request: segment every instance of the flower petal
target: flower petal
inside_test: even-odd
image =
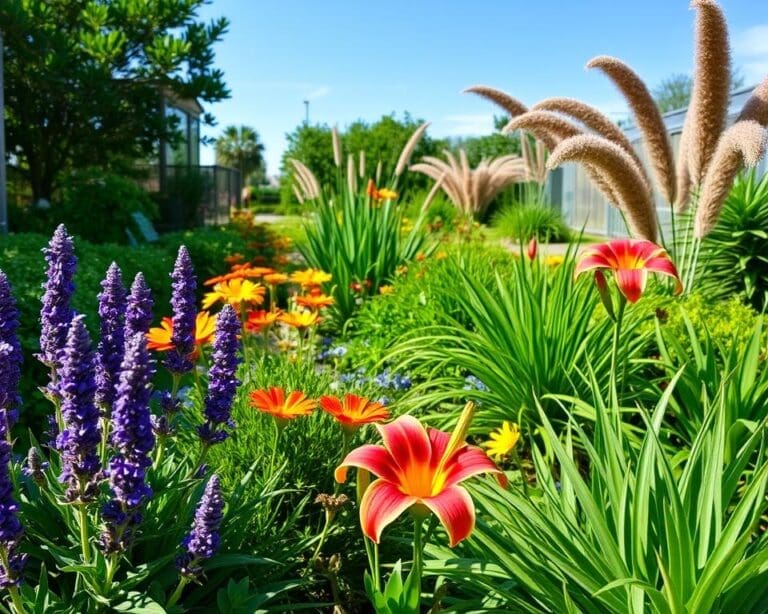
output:
[[[378,479],[371,484],[363,496],[360,506],[360,517],[363,533],[378,545],[383,529],[390,524],[407,509],[418,501],[416,497],[405,495],[393,484],[382,479]]]
[[[475,525],[475,514],[474,505],[468,492],[460,486],[454,486],[444,490],[436,496],[422,499],[421,502],[434,512],[448,533],[451,548],[470,535]]]
[[[499,482],[505,488],[507,484],[507,480],[505,475],[487,455],[483,450],[475,446],[466,446],[455,453],[447,462],[444,469],[445,476],[444,481],[443,488],[448,489],[473,476],[485,473],[495,473]]]
[[[409,415],[405,415],[388,424],[377,426],[385,446],[395,461],[403,471],[408,471],[408,469],[416,465],[425,465],[429,463],[432,455],[430,441],[425,429],[417,419]]]
[[[647,278],[647,271],[644,269],[620,269],[615,272],[616,282],[619,289],[629,302],[633,303],[637,302],[644,292]]]
[[[575,268],[574,277],[577,277],[587,271],[604,268],[613,268],[612,255],[610,260],[606,255],[603,250],[599,250],[596,248],[587,250],[579,260]]]
[[[379,477],[391,482],[399,483],[398,469],[397,465],[390,454],[383,446],[368,444],[356,448],[349,453],[335,470],[335,478],[337,482],[346,482],[347,468],[353,466],[367,470]]]
[[[662,274],[669,276],[676,280],[676,286],[675,293],[678,294],[682,292],[683,287],[676,268],[673,262],[665,255],[661,255],[649,259],[644,266],[647,270]]]

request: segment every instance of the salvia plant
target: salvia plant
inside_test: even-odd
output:
[[[165,363],[174,385],[168,394],[153,394],[153,377],[158,367],[148,351],[146,334],[152,320],[152,298],[142,275],[138,274],[128,291],[116,263],[109,267],[98,298],[99,338],[93,341],[82,317],[70,307],[76,269],[73,238],[59,225],[45,252],[48,274],[44,285],[39,360],[49,367],[49,381],[42,388],[52,403],[49,439],[41,444],[31,437],[28,450],[20,450],[10,431],[24,407],[17,390],[23,361],[17,337],[18,314],[7,276],[0,271],[0,587],[8,598],[2,609],[15,612],[166,611],[185,609],[238,576],[235,566],[245,579],[231,596],[263,603],[269,598],[249,588],[248,567],[266,560],[232,551],[243,539],[227,529],[228,518],[241,516],[243,499],[235,490],[230,505],[217,475],[210,475],[203,462],[207,448],[224,440],[234,427],[229,414],[238,382],[240,322],[231,307],[225,307],[218,318],[214,346],[207,374],[195,372],[195,278],[188,252],[182,247],[172,275],[173,347]],[[184,415],[166,411],[176,401],[180,385],[193,376],[202,402]],[[198,445],[178,445],[181,437],[198,439]]]

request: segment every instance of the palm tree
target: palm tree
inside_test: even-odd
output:
[[[217,164],[237,168],[240,172],[243,185],[246,185],[248,176],[258,170],[263,168],[264,162],[263,156],[264,146],[260,141],[258,133],[253,128],[246,126],[239,127],[232,125],[225,128],[222,134],[215,142],[215,148]]]

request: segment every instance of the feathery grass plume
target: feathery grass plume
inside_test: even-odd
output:
[[[358,175],[361,180],[365,178],[366,164],[365,150],[360,150],[359,155]]]
[[[420,163],[411,166],[410,170],[423,173],[438,182],[439,186],[462,214],[476,216],[482,214],[493,199],[501,190],[512,183],[525,181],[528,175],[522,158],[512,155],[501,156],[491,160],[483,159],[474,170],[469,165],[466,153],[460,149],[458,161],[450,151],[444,151],[446,160],[428,156],[424,157]]]
[[[354,195],[357,191],[357,185],[356,166],[354,156],[349,153],[347,163],[347,179],[348,187],[350,195]]]
[[[661,114],[653,98],[644,82],[627,64],[610,56],[597,56],[587,63],[587,68],[597,68],[603,71],[621,92],[632,110],[636,122],[643,136],[644,142],[656,179],[659,190],[668,202],[673,203],[676,197],[675,165],[671,146]]]
[[[527,107],[517,99],[502,91],[488,86],[476,85],[464,89],[462,93],[473,93],[493,102],[503,109],[509,114],[511,119],[528,111]]]
[[[742,109],[737,121],[748,120],[752,120],[756,121],[764,126],[768,126],[768,77],[766,77],[754,90]]]
[[[676,164],[676,198],[674,204],[674,210],[678,213],[683,213],[687,208],[690,203],[691,192],[693,187],[688,163],[687,140],[690,129],[689,114],[684,122],[682,131],[679,142],[677,159]],[[688,111],[690,114],[690,106]]]
[[[546,165],[546,150],[542,141],[535,138],[535,148],[532,146],[530,138],[524,135],[521,139],[521,148],[523,161],[526,167],[527,179],[543,185],[546,181],[549,170]]]
[[[693,88],[691,97],[693,102],[688,112],[691,116],[690,132],[687,143],[689,170],[693,183],[698,186],[706,175],[708,166],[716,149],[718,140],[726,124],[730,87],[730,51],[727,26],[724,16],[720,8],[714,0],[693,0],[690,7],[698,9],[695,30],[695,66]]]
[[[657,224],[652,196],[633,158],[619,146],[602,137],[582,134],[566,139],[559,144],[550,156],[547,166],[551,169],[565,162],[586,162],[601,170],[617,197],[616,204],[625,216],[631,232],[635,236],[656,242]]]
[[[556,113],[541,110],[537,111],[532,110],[518,116],[507,123],[501,131],[505,134],[515,130],[527,130],[543,141],[548,150],[553,150],[561,140],[583,133],[581,129]]]
[[[380,185],[381,177],[383,169],[383,164],[381,159],[379,159],[377,163],[375,177],[375,183],[377,186]]]
[[[319,198],[321,192],[319,183],[315,175],[311,172],[309,168],[299,161],[295,159],[291,159],[290,162],[294,169],[296,179],[300,189],[303,191],[305,198],[310,200]]]
[[[304,204],[305,200],[301,191],[296,184],[292,184],[292,190],[294,195],[299,203],[300,204]]]
[[[342,159],[342,152],[340,139],[338,131],[335,125],[331,131],[332,137],[333,155],[335,167],[341,167]]]
[[[738,121],[722,134],[702,185],[701,193],[695,219],[694,233],[697,238],[704,238],[715,226],[736,174],[745,166],[755,166],[766,152],[766,131],[761,124],[754,120]]]
[[[426,122],[417,128],[408,140],[402,150],[398,159],[395,170],[395,176],[399,178],[406,169],[412,156],[413,152],[422,138],[430,123]],[[377,178],[376,184],[380,183]]]
[[[443,173],[435,183],[427,195],[421,209],[422,212],[426,211],[442,186],[445,176]]]

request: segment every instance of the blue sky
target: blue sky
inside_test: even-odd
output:
[[[486,84],[506,91],[529,104],[549,96],[573,96],[594,104],[618,120],[626,115],[626,105],[604,76],[583,68],[587,60],[602,53],[617,56],[630,64],[652,87],[671,73],[692,71],[693,18],[688,0],[448,0],[354,0],[214,0],[200,12],[204,19],[225,15],[231,22],[230,30],[216,49],[216,65],[224,70],[233,97],[208,107],[220,124],[205,133],[215,137],[224,126],[235,123],[253,126],[264,141],[269,174],[277,173],[286,135],[304,120],[304,100],[309,100],[310,122],[344,126],[358,119],[375,120],[384,114],[410,112],[414,117],[431,121],[430,133],[439,137],[491,133],[494,105],[460,91],[473,84]],[[751,85],[768,73],[768,0],[721,0],[730,28],[735,63]],[[202,163],[214,163],[211,147],[202,151]]]

